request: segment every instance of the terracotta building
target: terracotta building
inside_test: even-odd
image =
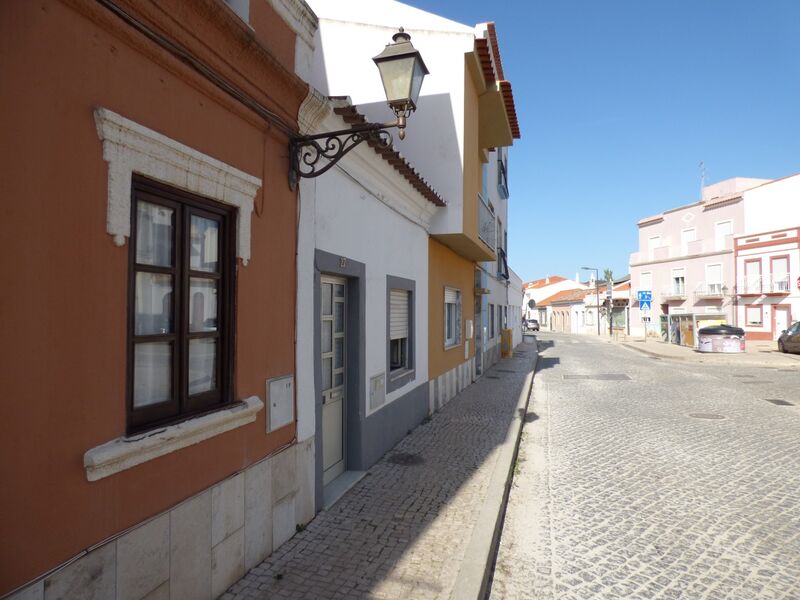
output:
[[[182,599],[217,596],[313,516],[313,439],[298,442],[294,409],[296,197],[287,184],[288,142],[308,86],[295,74],[305,21],[314,21],[302,3],[205,0],[43,0],[7,2],[0,13],[3,159],[1,237],[4,249],[3,335],[0,386],[4,400],[0,422],[0,481],[0,596],[18,589],[25,598],[70,598],[80,591],[94,597],[141,598],[154,593]]]

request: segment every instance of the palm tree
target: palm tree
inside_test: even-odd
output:
[[[608,268],[604,270],[604,278],[606,282],[613,282],[613,273],[611,269]]]

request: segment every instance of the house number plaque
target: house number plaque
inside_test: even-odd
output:
[[[344,269],[345,268],[347,267],[347,259],[344,257],[340,257],[339,264],[340,268]]]

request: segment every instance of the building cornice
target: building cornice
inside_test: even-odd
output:
[[[671,262],[684,261],[699,258],[704,258],[712,256],[728,254],[733,254],[733,249],[725,249],[727,250],[722,250],[704,253],[680,256],[681,257],[671,257],[666,259],[662,259],[629,264],[630,267],[638,267]]]
[[[267,0],[273,8],[292,30],[307,44],[313,48],[313,42],[318,26],[319,22],[318,18],[311,8],[302,0]]]

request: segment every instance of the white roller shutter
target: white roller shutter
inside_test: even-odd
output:
[[[444,298],[445,303],[457,304],[458,302],[459,291],[455,289],[451,288],[445,288],[445,300]]]
[[[393,290],[390,291],[390,340],[409,338],[409,292],[405,290]]]

